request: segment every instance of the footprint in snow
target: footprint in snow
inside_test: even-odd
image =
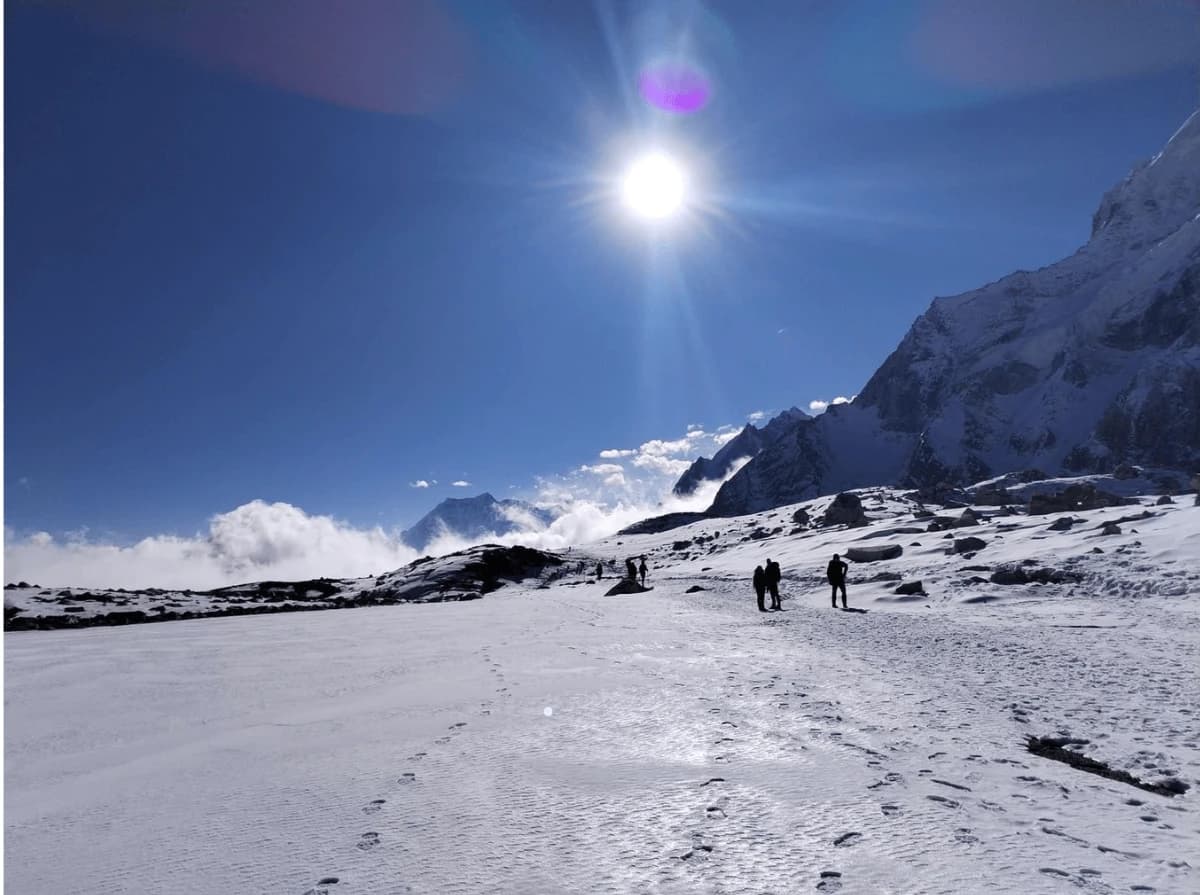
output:
[[[379,812],[386,801],[385,799],[374,799],[361,809],[366,814],[371,814]]]
[[[857,832],[848,832],[835,839],[833,843],[834,847],[851,847],[857,845],[863,838],[861,833]]]
[[[881,811],[886,816],[895,816],[901,813],[901,808],[897,805],[888,803],[881,806]]]
[[[927,795],[926,798],[944,805],[950,808],[959,808],[960,804],[958,801],[937,795]]]
[[[380,843],[380,838],[378,833],[372,831],[364,833],[356,844],[356,847],[361,850],[366,851],[373,849]]]
[[[841,873],[836,871],[823,871],[820,875],[820,880],[816,886],[817,891],[825,893],[831,893],[840,891],[842,887],[841,879]]]
[[[339,878],[331,876],[322,878],[315,887],[311,888],[304,893],[304,895],[331,895],[327,886],[335,885],[339,882]]]
[[[417,776],[412,772],[404,772],[397,782],[401,784],[409,784],[415,782]]]

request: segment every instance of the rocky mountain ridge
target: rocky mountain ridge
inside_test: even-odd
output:
[[[911,487],[967,483],[1032,466],[1056,475],[1106,472],[1128,462],[1188,472],[1200,469],[1200,113],[1192,115],[1157,156],[1139,166],[1100,200],[1089,241],[1070,257],[1035,271],[1020,271],[977,290],[933,301],[851,404],[832,406],[818,418],[784,421],[781,432],[720,489],[709,512],[717,516],[740,515],[854,487],[889,484]]]

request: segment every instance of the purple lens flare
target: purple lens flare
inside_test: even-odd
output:
[[[639,89],[642,96],[649,104],[663,111],[676,114],[691,114],[703,108],[711,97],[711,88],[708,78],[697,68],[685,63],[672,62],[668,63],[654,63],[643,69],[639,77]]]

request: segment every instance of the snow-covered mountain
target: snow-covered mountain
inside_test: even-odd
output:
[[[723,479],[740,459],[755,457],[764,447],[783,435],[796,423],[802,420],[811,419],[810,415],[794,407],[778,415],[760,429],[749,422],[739,434],[723,446],[712,458],[700,457],[687,469],[673,487],[674,494],[678,496],[690,496],[703,481]]]
[[[435,540],[442,536],[449,535],[468,540],[491,534],[500,535],[543,528],[553,522],[555,515],[552,511],[513,499],[496,500],[489,492],[474,497],[445,499],[401,535],[403,541],[413,549],[424,550]]]
[[[721,516],[744,514],[838,490],[873,484],[932,485],[944,482],[967,482],[1030,466],[1051,473],[1097,473],[1128,462],[1192,472],[1200,468],[1200,112],[1183,125],[1156,157],[1138,166],[1100,201],[1089,241],[1070,257],[1039,270],[1018,272],[972,292],[935,300],[850,405],[833,406],[815,420],[795,420],[721,488],[710,511]]]

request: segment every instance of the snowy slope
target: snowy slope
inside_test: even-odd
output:
[[[797,508],[818,519],[829,497],[742,518],[710,519],[658,535],[619,536],[572,550],[563,577],[508,584],[480,600],[6,635],[6,891],[19,892],[483,893],[633,892],[1182,893],[1200,890],[1196,853],[1200,767],[1200,512],[1189,496],[1079,512],[1069,530],[1051,528],[1059,519],[979,505],[976,522],[941,531],[938,516],[961,522],[961,509],[923,508],[903,491],[860,491],[870,523],[857,529],[793,525]],[[1145,781],[1187,784],[1182,796],[1157,795],[1028,753],[1028,734],[1086,740],[1071,748]],[[903,547],[898,559],[851,564],[849,603],[867,614],[831,611],[822,573],[830,552],[884,543]],[[650,593],[612,597],[578,566],[645,553],[650,559]],[[759,614],[747,585],[748,571],[769,556],[783,564],[785,613]],[[1060,583],[1004,584],[991,579],[1009,568],[1057,570]],[[953,545],[969,535],[986,542],[968,557]],[[894,589],[917,578],[927,594],[902,597]]]
[[[1026,467],[1077,473],[1109,470],[1122,461],[1193,471],[1200,466],[1200,112],[1190,118],[1153,160],[1139,167],[1101,200],[1089,242],[1067,259],[1034,272],[1022,271],[964,295],[936,299],[850,405],[833,407],[814,421],[800,421],[726,483],[714,501],[713,511],[725,516],[754,511],[841,489],[872,484],[932,485],[944,481],[971,481]]]

